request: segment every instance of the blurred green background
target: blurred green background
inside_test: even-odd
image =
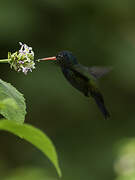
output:
[[[79,1],[65,0],[25,0],[21,1],[15,0],[2,0],[0,3],[0,59],[7,58],[7,52],[10,51],[14,52],[20,48],[18,42],[20,41],[32,46],[35,53],[35,58],[51,56],[62,50],[68,50],[73,52],[81,63],[88,66],[96,65],[103,66],[113,66],[113,71],[100,80],[99,84],[107,106],[111,113],[111,119],[107,121],[104,120],[96,105],[92,99],[87,99],[70,85],[65,79],[59,68],[52,63],[46,62],[39,63],[34,71],[26,76],[10,69],[8,64],[0,64],[0,78],[10,83],[23,93],[26,99],[27,107],[27,111],[26,122],[38,127],[46,133],[53,141],[57,150],[63,174],[62,180],[115,180],[119,175],[114,167],[116,159],[115,146],[121,140],[135,136],[135,0],[104,0],[100,1],[88,0]],[[6,132],[0,131],[0,180],[25,180],[29,179],[34,180],[54,180],[58,179],[57,175],[53,166],[36,148],[24,141]],[[130,180],[128,178],[123,180]]]

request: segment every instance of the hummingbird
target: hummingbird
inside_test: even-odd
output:
[[[53,61],[58,65],[60,66],[62,72],[67,80],[71,85],[82,93],[87,97],[92,97],[95,101],[98,107],[106,120],[107,119],[110,117],[110,114],[105,105],[103,97],[97,85],[97,79],[98,79],[110,71],[110,68],[102,67],[88,67],[81,64],[77,61],[77,59],[71,52],[67,51],[60,51],[56,56],[39,59],[39,61]]]

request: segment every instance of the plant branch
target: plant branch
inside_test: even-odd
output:
[[[11,59],[0,59],[0,63],[7,63],[11,61]]]

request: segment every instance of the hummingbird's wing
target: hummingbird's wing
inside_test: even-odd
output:
[[[110,72],[112,69],[112,67],[99,67],[93,66],[95,67],[89,67],[83,66],[81,67],[85,69],[85,71],[86,71],[96,78],[97,79],[98,79]]]
[[[85,80],[88,81],[90,81],[88,80],[92,78],[92,74],[88,71],[87,67],[80,65],[82,64],[76,64],[78,65],[74,65],[72,69],[71,67],[72,71],[74,71],[76,73]]]

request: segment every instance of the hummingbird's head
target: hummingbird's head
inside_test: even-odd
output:
[[[76,58],[71,52],[67,51],[63,51],[59,52],[56,56],[56,63],[61,66],[65,66],[68,67],[74,65],[78,63]]]
[[[63,51],[59,52],[56,56],[47,58],[40,59],[43,60],[54,60],[56,64],[60,65],[62,67],[69,67],[78,63],[76,58],[71,52],[67,51]]]

